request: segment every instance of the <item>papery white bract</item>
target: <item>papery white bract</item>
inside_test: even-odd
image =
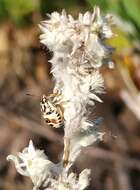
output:
[[[95,126],[92,126],[93,124],[86,122],[85,121],[85,126],[83,126],[83,130],[79,133],[74,136],[73,137],[71,140],[70,146],[70,150],[69,161],[72,165],[73,164],[83,148],[88,146],[98,141],[102,141],[105,134],[104,132],[98,132],[98,131]]]
[[[90,178],[89,180],[90,170],[88,169],[86,169],[82,171],[79,175],[78,177],[75,173],[69,173],[65,170],[64,170],[59,178],[60,179],[55,180],[53,179],[51,183],[51,186],[47,189],[50,190],[84,190],[89,184]]]
[[[41,186],[43,184],[41,183],[47,182],[47,179],[52,177],[56,172],[57,174],[56,165],[49,161],[47,157],[42,150],[35,150],[32,141],[30,141],[29,146],[25,148],[24,148],[22,152],[19,152],[17,156],[11,155],[10,154],[7,158],[7,160],[12,160],[15,164],[18,174],[19,173],[22,175],[30,177],[33,183],[36,188]]]

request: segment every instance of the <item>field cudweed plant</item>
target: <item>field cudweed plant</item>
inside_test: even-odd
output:
[[[63,127],[64,131],[64,151],[62,159],[58,164],[55,164],[49,160],[43,151],[35,149],[32,141],[29,142],[29,146],[24,149],[23,151],[18,153],[17,156],[9,155],[6,159],[14,161],[17,172],[22,175],[30,177],[33,183],[34,187],[33,189],[58,190],[83,190],[90,184],[90,169],[84,169],[79,175],[70,171],[71,166],[72,166],[83,148],[99,140],[102,140],[104,133],[98,131],[99,118],[93,121],[89,120],[89,106],[94,106],[95,101],[102,102],[98,95],[104,92],[104,81],[100,72],[100,68],[104,65],[112,66],[111,55],[113,51],[113,48],[106,44],[105,40],[113,37],[113,33],[111,29],[112,24],[113,24],[111,15],[101,16],[99,7],[95,7],[92,13],[88,12],[84,14],[80,13],[78,19],[74,19],[71,15],[69,15],[63,10],[61,14],[54,12],[48,16],[48,20],[43,21],[39,26],[42,33],[40,36],[40,42],[49,48],[53,53],[53,57],[50,61],[52,64],[52,68],[51,73],[53,74],[55,81],[55,86],[53,92],[49,97],[43,96],[41,103],[41,108],[44,118],[49,125],[56,128]]]

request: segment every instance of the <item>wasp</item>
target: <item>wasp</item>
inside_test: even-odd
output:
[[[51,127],[58,128],[64,125],[64,122],[63,111],[62,107],[59,103],[58,99],[56,98],[58,95],[59,94],[55,93],[48,96],[44,95],[43,95],[41,99],[40,104],[42,115],[47,124]]]

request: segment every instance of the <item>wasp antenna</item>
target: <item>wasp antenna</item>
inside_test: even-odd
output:
[[[41,96],[33,95],[35,94],[26,93],[26,95],[35,97],[39,98]]]

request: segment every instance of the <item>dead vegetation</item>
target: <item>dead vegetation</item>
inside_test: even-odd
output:
[[[54,130],[47,127],[45,123],[41,121],[40,108],[40,97],[43,93],[48,94],[51,92],[53,86],[52,77],[49,73],[50,64],[47,62],[52,53],[40,46],[38,38],[38,32],[35,28],[20,29],[16,29],[9,24],[0,26],[0,126],[1,130],[0,135],[0,190],[20,190],[24,189],[28,190],[32,189],[32,183],[26,178],[24,178],[17,174],[14,166],[6,161],[6,156],[9,154],[15,154],[28,144],[29,139],[32,139],[37,147],[45,150],[52,161],[57,162],[62,152],[62,129]],[[93,119],[96,115],[104,118],[101,128],[101,130],[106,132],[103,142],[95,145],[84,150],[78,159],[74,169],[79,171],[86,167],[92,168],[92,180],[89,189],[104,190],[140,190],[140,106],[139,93],[134,93],[134,88],[128,90],[127,86],[118,68],[111,71],[105,68],[103,72],[107,89],[107,93],[102,98],[104,102],[102,105],[96,104],[96,108],[93,112]],[[39,97],[30,96],[26,95],[29,93]],[[139,80],[136,77],[138,85]]]

